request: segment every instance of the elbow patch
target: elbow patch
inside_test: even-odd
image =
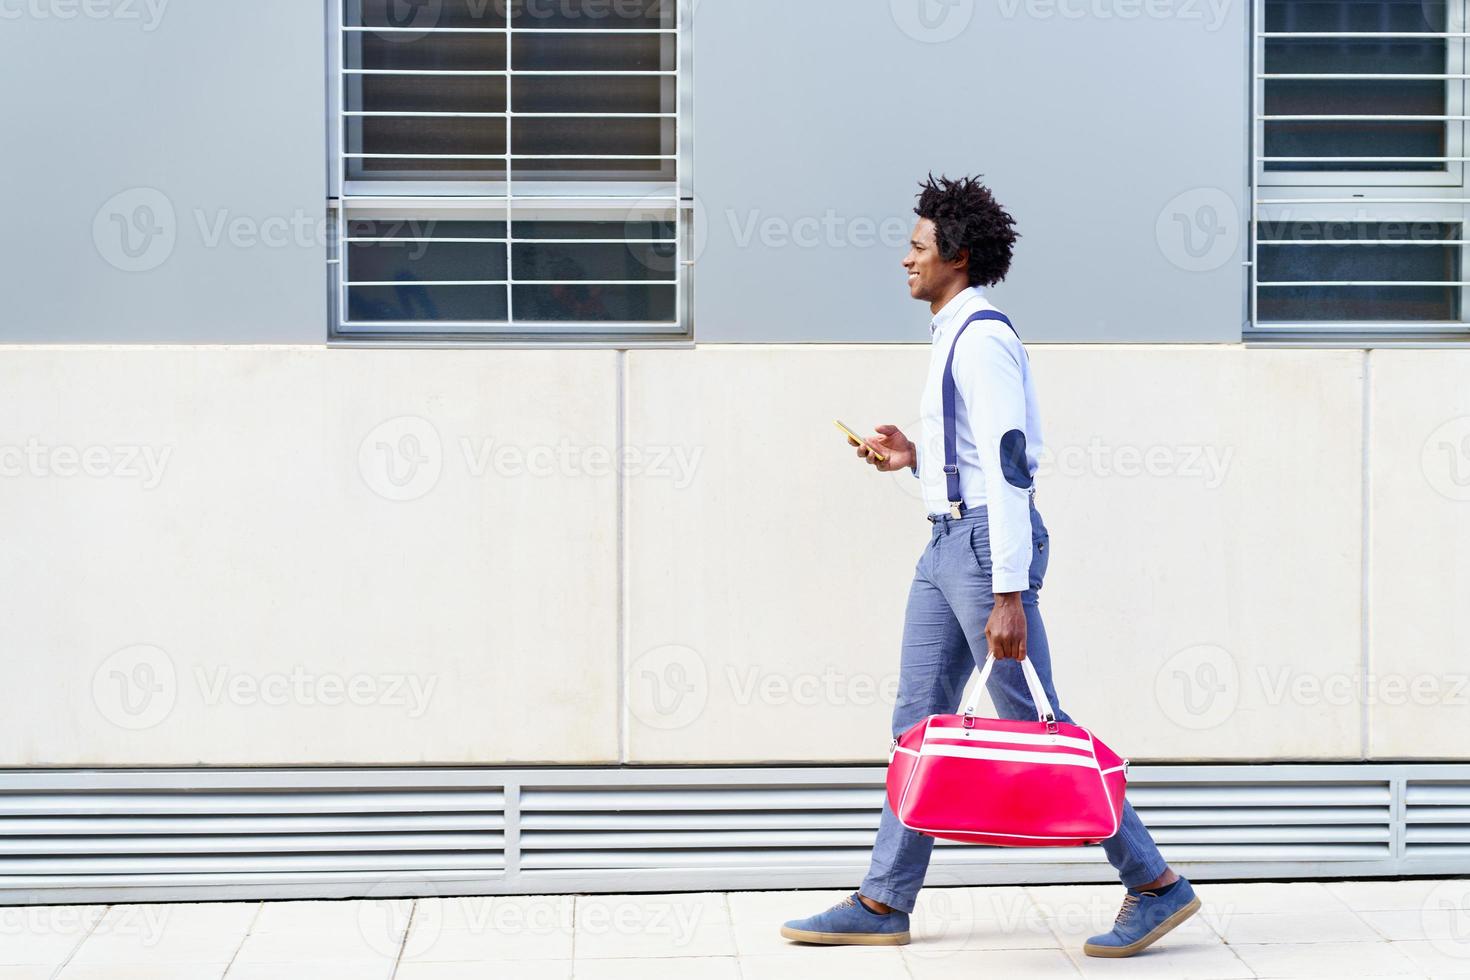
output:
[[[999,448],[1001,470],[1007,482],[1014,487],[1025,489],[1032,487],[1032,480],[1027,463],[1026,442],[1025,434],[1021,430],[1013,429],[1006,432],[1001,438]]]

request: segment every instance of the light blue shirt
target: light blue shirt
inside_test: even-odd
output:
[[[967,326],[955,349],[953,372],[956,388],[956,426],[958,466],[962,496],[967,508],[987,507],[993,586],[995,594],[1027,590],[1032,551],[1030,504],[1042,435],[1029,358],[1017,335],[1004,322],[981,319]],[[932,346],[929,370],[921,401],[922,437],[918,444],[917,469],[929,514],[949,514],[948,490],[943,469],[943,375],[956,332],[974,312],[993,309],[981,287],[970,287],[952,299],[931,321]]]

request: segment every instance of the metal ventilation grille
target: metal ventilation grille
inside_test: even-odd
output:
[[[445,870],[495,872],[504,867],[504,793],[500,790],[386,788],[372,785],[328,789],[266,785],[244,773],[232,784],[212,773],[214,788],[133,790],[134,774],[80,773],[73,776],[78,785],[31,792],[9,789],[0,793],[0,882],[8,887],[40,880],[153,878],[159,876],[378,874]],[[168,773],[168,783],[187,774]],[[97,785],[85,785],[90,774]]]
[[[1392,786],[1388,779],[1345,782],[1316,782],[1296,784],[1266,781],[1223,784],[1207,782],[1150,784],[1145,782],[1128,794],[1159,845],[1180,861],[1267,861],[1278,860],[1363,861],[1386,860],[1391,857],[1392,827]]]
[[[850,886],[865,872],[882,805],[884,769],[877,767],[547,768],[528,769],[0,771],[0,902],[97,902],[253,898],[657,891]],[[1128,793],[1170,861],[1194,878],[1285,878],[1470,873],[1470,765],[1338,765],[1134,766]],[[986,848],[942,841],[935,848],[930,881],[951,884],[1038,883],[1116,880],[1100,848]]]
[[[1459,861],[1470,859],[1470,779],[1409,779],[1405,788],[1405,856],[1412,859]]]
[[[812,783],[703,789],[677,784],[620,789],[525,786],[522,791],[520,827],[521,864],[522,870],[696,867],[764,867],[789,863],[811,866],[849,865],[865,857],[878,824],[881,790],[868,779],[827,782],[815,771]]]

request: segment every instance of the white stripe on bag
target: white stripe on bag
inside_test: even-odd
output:
[[[1088,740],[1069,736],[1019,732],[996,731],[948,726],[932,726],[926,730],[926,738],[943,737],[995,742],[1006,742],[1022,744],[1050,745],[1054,744],[1092,752],[1092,746]]]
[[[1050,753],[942,744],[925,744],[919,753],[924,756],[941,756],[1009,762],[1079,766],[1097,770],[1097,764],[1094,758],[1075,755],[1068,753]]]

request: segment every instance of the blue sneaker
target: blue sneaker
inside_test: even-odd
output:
[[[866,907],[858,898],[858,892],[854,892],[826,911],[811,917],[789,921],[782,926],[780,932],[783,937],[800,942],[833,945],[903,945],[910,943],[909,914],[895,908],[886,914],[876,913]]]
[[[1084,953],[1089,956],[1118,958],[1131,956],[1145,949],[1186,920],[1200,908],[1201,903],[1188,880],[1182,877],[1165,894],[1130,889],[1110,933],[1094,936],[1083,945]]]

